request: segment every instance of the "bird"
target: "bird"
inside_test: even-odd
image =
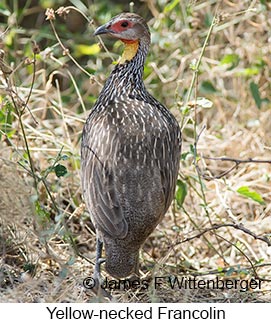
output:
[[[139,253],[145,241],[164,217],[174,197],[179,168],[182,140],[181,132],[178,122],[171,112],[148,92],[143,81],[143,74],[145,61],[150,45],[150,32],[146,22],[139,14],[123,12],[95,30],[94,36],[107,35],[123,42],[124,46],[122,55],[114,67],[89,114],[83,128],[81,143],[81,177],[83,197],[96,231],[96,262],[94,270],[95,278],[100,277],[101,271],[101,265],[105,260],[105,269],[108,274],[118,279],[133,276],[139,277]],[[105,259],[101,257],[104,249]]]

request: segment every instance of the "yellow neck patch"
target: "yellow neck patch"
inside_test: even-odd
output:
[[[129,61],[133,59],[136,54],[138,50],[139,45],[139,41],[137,40],[135,41],[123,41],[125,45],[123,53],[118,63],[120,64],[124,64],[127,61]]]

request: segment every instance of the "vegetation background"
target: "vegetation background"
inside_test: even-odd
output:
[[[271,239],[271,181],[271,82],[271,2],[266,0],[239,1],[221,0],[200,1],[164,0],[135,1],[133,6],[128,1],[48,0],[37,1],[21,0],[0,2],[0,258],[0,302],[92,302],[104,300],[83,287],[83,279],[92,274],[95,248],[95,234],[81,197],[79,170],[80,166],[80,137],[84,122],[116,60],[121,53],[122,43],[103,37],[106,49],[92,35],[95,28],[120,12],[132,10],[147,19],[152,35],[152,44],[145,68],[145,84],[149,91],[175,114],[183,128],[183,151],[179,178],[175,200],[164,220],[146,242],[141,253],[141,275],[150,285],[148,291],[140,288],[112,291],[113,300],[122,302],[271,302]],[[152,284],[153,276],[190,276],[199,279],[244,279],[259,278],[263,280],[261,289],[235,290],[215,290],[171,289],[166,282],[156,290]]]

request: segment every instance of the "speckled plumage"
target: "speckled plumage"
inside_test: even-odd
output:
[[[181,135],[179,125],[169,110],[160,103],[147,92],[143,83],[142,76],[145,58],[149,47],[150,39],[148,27],[142,18],[134,14],[122,14],[110,20],[111,25],[119,19],[132,19],[139,24],[142,31],[138,36],[139,42],[139,48],[133,59],[122,64],[116,65],[107,81],[86,122],[83,131],[81,149],[81,178],[84,197],[93,222],[97,230],[98,238],[104,242],[106,258],[105,266],[108,273],[115,277],[126,277],[138,270],[138,257],[140,248],[146,239],[162,219],[173,199],[178,171],[181,146]]]

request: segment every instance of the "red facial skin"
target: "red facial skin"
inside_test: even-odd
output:
[[[118,33],[118,34],[128,29],[133,27],[133,24],[129,21],[126,20],[122,20],[110,26],[110,31],[111,29],[114,33]],[[137,42],[137,40],[133,40],[118,38],[122,41],[127,44],[131,44]]]

